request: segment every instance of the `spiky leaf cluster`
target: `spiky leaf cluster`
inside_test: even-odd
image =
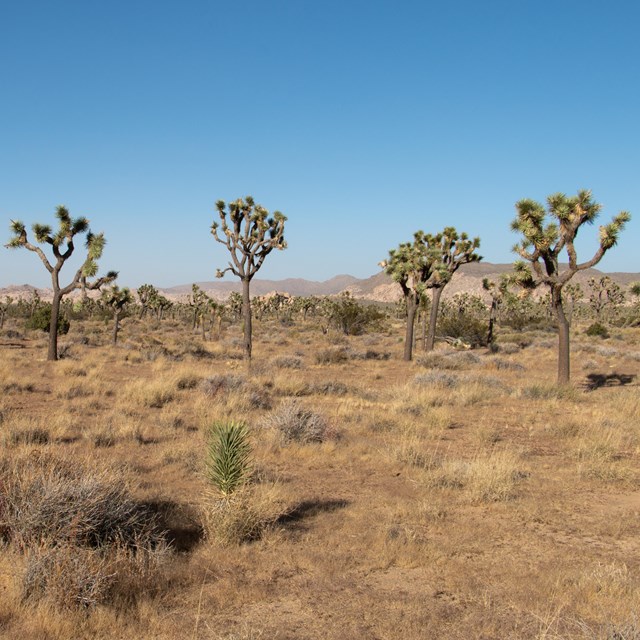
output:
[[[97,289],[117,278],[117,272],[111,271],[105,276],[92,283],[87,282],[87,278],[95,277],[98,271],[98,261],[102,255],[106,242],[103,233],[93,234],[89,229],[89,221],[84,217],[72,219],[67,208],[63,206],[57,206],[55,215],[58,220],[58,229],[54,232],[51,226],[37,223],[32,225],[32,231],[37,244],[50,245],[55,261],[50,262],[43,250],[29,241],[25,225],[20,221],[11,221],[10,228],[14,235],[7,244],[7,248],[19,248],[24,247],[37,254],[53,278],[54,291],[58,291],[64,295],[77,288],[90,289]],[[87,233],[85,247],[87,251],[86,259],[75,274],[70,284],[60,289],[57,279],[62,266],[75,250],[74,237],[83,233]]]
[[[247,479],[251,468],[251,449],[248,432],[245,423],[232,422],[218,422],[213,425],[209,433],[206,463],[207,474],[210,481],[224,496],[228,496],[238,489]]]
[[[228,208],[224,201],[220,200],[215,204],[220,218],[220,223],[214,221],[210,230],[216,240],[227,247],[232,259],[224,270],[217,270],[216,277],[221,278],[228,271],[243,279],[251,279],[259,269],[267,255],[274,249],[283,250],[287,246],[284,236],[284,225],[287,218],[277,210],[271,216],[266,208],[256,203],[251,196],[228,203]]]
[[[466,233],[458,234],[454,227],[446,227],[442,232],[432,235],[419,231],[415,233],[413,242],[399,244],[398,248],[389,252],[389,259],[380,264],[394,281],[399,283],[406,297],[411,290],[420,298],[428,288],[442,288],[448,283],[457,269],[463,264],[482,259],[475,251],[480,245],[479,238],[469,239]]]
[[[429,285],[434,288],[444,287],[461,265],[479,261],[483,258],[475,251],[480,247],[480,239],[476,237],[472,239],[464,232],[459,234],[454,227],[447,227],[434,237],[431,250],[438,256],[434,271],[433,282]]]
[[[129,289],[125,287],[121,289],[115,283],[114,285],[102,293],[102,303],[116,311],[120,311],[128,304],[133,303],[133,297]]]
[[[541,283],[561,287],[578,271],[590,268],[599,262],[607,250],[615,245],[622,230],[630,218],[629,212],[624,211],[615,216],[609,224],[601,226],[599,230],[599,247],[591,259],[579,264],[574,243],[580,227],[584,224],[593,224],[602,209],[601,205],[595,202],[590,190],[580,190],[576,196],[569,197],[559,192],[547,197],[547,207],[531,199],[524,199],[516,203],[517,215],[511,225],[512,230],[522,234],[522,240],[512,249],[527,262],[516,262],[516,272],[520,283],[527,287],[537,286]],[[563,251],[567,252],[569,267],[561,273],[559,266],[559,257]]]

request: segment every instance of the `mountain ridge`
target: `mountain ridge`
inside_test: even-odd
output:
[[[324,281],[314,281],[301,278],[288,278],[280,280],[254,279],[251,284],[252,297],[277,292],[294,296],[325,295],[336,295],[348,290],[354,297],[374,301],[393,302],[401,296],[400,287],[381,271],[367,278],[359,278],[346,274],[341,274]],[[503,273],[511,272],[513,263],[496,263],[482,262],[464,265],[456,272],[443,293],[447,298],[462,292],[480,295],[486,295],[482,287],[482,278],[497,279]],[[631,283],[640,280],[640,273],[626,272],[604,272],[594,268],[577,273],[571,281],[582,284],[585,289],[589,278],[608,275],[624,289]],[[231,292],[241,292],[241,284],[238,280],[228,281],[217,280],[195,282],[199,287],[213,298],[221,301],[227,299]],[[28,284],[0,287],[0,297],[26,298],[36,291],[44,301],[52,298],[52,289],[34,287]],[[192,283],[168,287],[157,287],[161,294],[173,301],[185,301],[191,293]],[[78,289],[70,297],[76,297],[82,294]]]

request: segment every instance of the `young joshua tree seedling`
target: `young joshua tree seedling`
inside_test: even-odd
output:
[[[227,212],[225,201],[219,200],[216,205],[221,222],[213,222],[211,232],[216,240],[227,247],[231,257],[228,267],[223,270],[217,269],[216,277],[222,278],[226,272],[230,271],[242,281],[242,309],[244,329],[244,350],[246,359],[250,361],[252,350],[252,335],[250,293],[250,282],[263,263],[267,255],[274,249],[283,250],[287,245],[284,239],[284,224],[287,218],[277,210],[271,217],[265,208],[255,202],[251,196],[229,203]],[[222,232],[222,237],[218,235],[219,228]]]
[[[56,211],[59,227],[55,234],[50,226],[35,223],[32,228],[37,243],[50,245],[55,261],[50,262],[42,248],[31,243],[28,238],[25,226],[21,221],[11,221],[11,230],[15,235],[5,247],[12,248],[25,248],[36,253],[51,276],[53,295],[47,360],[54,361],[58,359],[57,342],[61,300],[75,289],[96,290],[105,284],[112,282],[117,278],[117,272],[111,271],[106,275],[90,282],[86,279],[96,277],[98,269],[97,262],[102,255],[106,241],[102,233],[95,235],[89,230],[89,221],[84,217],[72,219],[67,209],[63,206],[58,206]],[[85,245],[87,252],[86,258],[67,286],[60,285],[60,271],[75,249],[74,239],[76,235],[86,233]]]
[[[562,289],[578,271],[585,270],[597,264],[609,249],[616,244],[620,233],[630,218],[630,214],[624,211],[615,216],[610,223],[599,228],[599,246],[592,258],[579,264],[574,243],[580,227],[584,224],[593,224],[603,207],[593,200],[590,191],[581,189],[576,196],[569,197],[561,193],[553,194],[547,198],[547,210],[542,204],[527,198],[516,203],[517,217],[512,223],[512,230],[521,233],[524,238],[512,249],[525,260],[514,263],[520,285],[532,289],[544,283],[550,290],[551,306],[557,322],[559,335],[558,350],[558,385],[567,384],[570,379],[570,350],[569,321],[564,311]],[[568,267],[560,268],[559,257],[564,250],[568,256]],[[548,215],[552,222],[545,222]]]

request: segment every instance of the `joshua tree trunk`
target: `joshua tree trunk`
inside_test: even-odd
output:
[[[51,316],[49,332],[49,339],[47,361],[58,361],[58,325],[60,310],[61,298],[62,296],[58,292],[54,292],[51,309]]]
[[[412,295],[406,298],[407,313],[406,332],[404,351],[404,361],[411,361],[412,357],[414,334],[415,317],[418,305]]]
[[[558,325],[558,376],[557,381],[559,385],[569,384],[570,378],[570,324],[564,312],[562,301],[561,289],[554,287],[551,293],[551,303]]]
[[[120,311],[116,310],[114,314],[114,325],[112,339],[113,344],[116,345],[118,336],[120,317]]]
[[[494,326],[497,314],[498,305],[498,301],[494,298],[491,303],[489,321],[487,340],[487,343],[490,348],[493,343],[494,339]]]
[[[431,351],[434,349],[436,329],[440,298],[442,293],[442,287],[436,287],[431,290],[433,291],[428,334],[425,343],[425,351]]]
[[[244,350],[246,359],[250,360],[252,353],[252,321],[250,299],[250,278],[246,277],[242,279],[242,292],[243,300],[242,309],[244,332]]]

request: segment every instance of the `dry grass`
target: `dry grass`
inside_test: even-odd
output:
[[[0,538],[0,637],[12,640],[227,638],[437,638],[637,639],[640,592],[640,404],[637,378],[620,385],[612,374],[639,375],[640,361],[626,354],[637,351],[640,329],[624,329],[624,342],[594,343],[577,331],[574,343],[574,385],[560,390],[548,383],[555,377],[555,338],[548,334],[499,334],[500,353],[456,352],[444,346],[412,363],[402,362],[401,322],[387,335],[351,337],[323,333],[312,318],[288,328],[274,321],[255,321],[255,361],[249,371],[241,360],[240,327],[224,326],[220,340],[203,341],[178,321],[149,322],[130,318],[123,329],[121,346],[110,348],[108,328],[99,322],[75,323],[66,339],[71,357],[56,364],[44,362],[43,338],[15,338],[24,349],[0,348]],[[255,472],[244,489],[223,502],[211,493],[204,467],[207,427],[227,418],[247,423],[252,439]],[[603,386],[586,386],[591,373]]]

